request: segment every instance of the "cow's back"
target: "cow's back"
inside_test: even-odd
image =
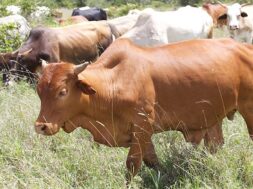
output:
[[[73,25],[57,28],[54,31],[58,33],[59,45],[61,50],[60,52],[60,56],[64,61],[77,62],[83,60],[89,61],[95,59],[98,55],[99,48],[103,51],[110,43],[112,41],[111,30],[109,26],[106,22],[102,21],[97,21],[93,22],[85,22]]]
[[[200,38],[208,38],[212,29],[213,25],[213,21],[211,16],[207,12],[201,8],[197,8],[188,6],[180,9],[176,11],[167,11],[163,12],[155,11],[145,11],[141,13],[135,25],[131,30],[122,36],[122,37],[130,39],[137,44],[145,46],[155,46],[189,39]]]
[[[131,29],[135,24],[137,20],[139,13],[135,13],[137,14],[132,14],[116,18],[109,20],[108,19],[108,23],[113,24],[119,32],[121,36],[122,35]]]

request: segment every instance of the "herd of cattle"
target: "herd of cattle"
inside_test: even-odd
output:
[[[107,20],[106,13],[97,8],[93,9],[75,9],[72,16],[78,15],[78,20],[71,17],[68,21],[68,25],[55,28],[43,27],[37,27],[32,29],[27,40],[17,51],[0,55],[0,63],[2,67],[14,67],[17,71],[24,68],[33,73],[39,72],[37,91],[41,101],[41,109],[35,124],[36,132],[45,135],[52,135],[57,133],[61,128],[68,133],[79,127],[89,130],[97,142],[110,146],[130,147],[126,163],[129,172],[133,177],[141,167],[142,160],[148,167],[160,168],[151,138],[154,133],[170,130],[176,130],[182,132],[186,141],[195,144],[199,144],[203,138],[205,144],[211,151],[215,151],[217,146],[222,145],[224,141],[222,131],[222,120],[226,117],[232,120],[235,112],[239,111],[246,122],[251,139],[253,139],[253,48],[252,44],[253,32],[253,10],[249,11],[253,6],[236,4],[228,6],[220,3],[216,4],[207,3],[200,7],[185,6],[173,11],[160,12],[149,8],[142,11],[135,10],[123,17]],[[227,25],[231,38],[238,39],[242,37],[247,43],[241,43],[231,39],[202,39],[213,37],[213,27]],[[88,14],[87,19],[79,19],[83,14]]]

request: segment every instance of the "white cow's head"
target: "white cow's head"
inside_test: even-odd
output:
[[[248,16],[246,12],[242,12],[241,9],[243,5],[238,4],[240,3],[235,3],[235,4],[228,6],[224,5],[222,5],[227,7],[227,13],[223,15],[220,17],[218,18],[221,19],[221,20],[224,19],[227,21],[227,25],[229,30],[235,30],[239,29],[240,25],[240,21],[242,17],[246,17]]]

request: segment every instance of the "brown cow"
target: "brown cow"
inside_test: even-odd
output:
[[[81,16],[72,16],[67,19],[59,19],[59,21],[58,21],[60,26],[71,25],[71,24],[75,24],[88,21],[85,17]]]
[[[68,133],[79,127],[89,130],[97,142],[110,146],[131,147],[126,162],[128,170],[134,175],[139,171],[142,162],[151,167],[158,165],[158,160],[150,137],[155,133],[171,130],[181,131],[188,142],[199,144],[204,137],[206,146],[223,144],[223,137],[221,127],[223,118],[238,110],[246,121],[251,138],[253,139],[253,115],[252,111],[253,105],[253,47],[238,43],[230,39],[202,40],[191,40],[154,48],[145,48],[137,46],[126,39],[118,39],[107,49],[97,61],[86,68],[87,64],[76,66],[64,63],[52,64],[47,65],[43,63],[42,75],[37,86],[37,91],[41,101],[41,109],[35,124],[35,129],[37,133],[48,135],[56,134],[61,128]]]
[[[85,22],[68,26],[55,28],[38,27],[31,30],[28,40],[19,48],[18,62],[21,64],[18,68],[24,67],[34,74],[39,64],[40,59],[44,59],[50,62],[58,62],[61,60],[71,62],[77,64],[84,60],[87,61],[93,61],[112,43],[113,39],[113,33],[114,31],[110,25],[104,21],[99,21],[95,22]]]

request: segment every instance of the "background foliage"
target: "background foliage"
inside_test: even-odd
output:
[[[17,28],[18,26],[14,24],[6,24],[4,25],[0,25],[0,53],[3,52],[10,52],[15,50],[21,45],[22,41],[18,32],[17,33]]]

